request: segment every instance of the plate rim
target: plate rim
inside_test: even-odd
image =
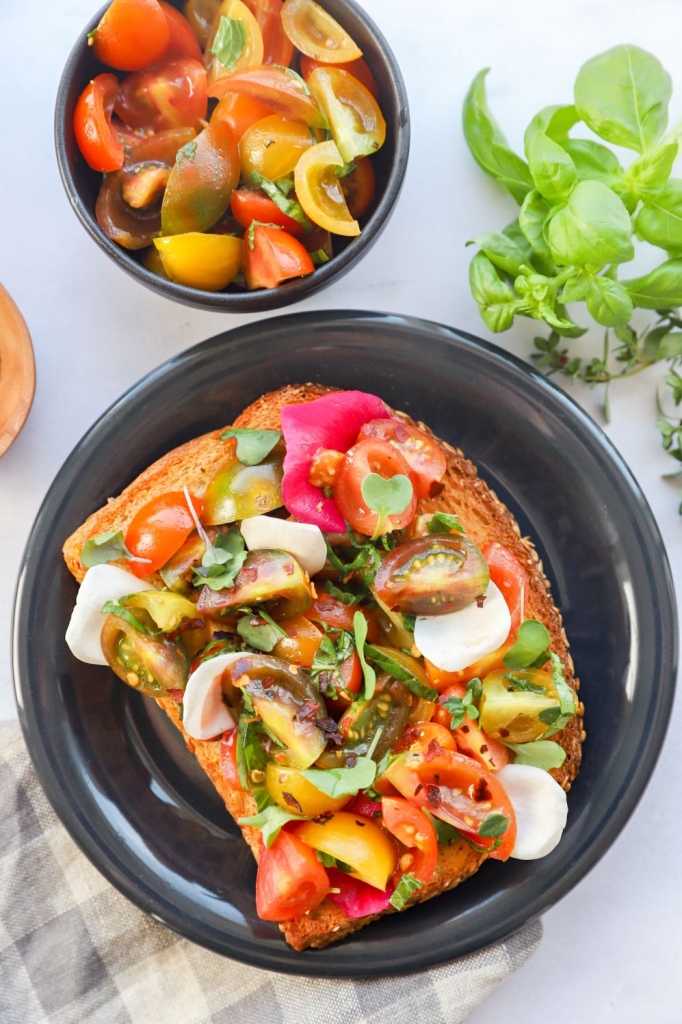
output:
[[[659,547],[659,572],[647,582],[664,594],[668,623],[662,620],[661,633],[669,639],[661,656],[668,670],[664,683],[653,696],[651,728],[661,742],[646,749],[646,755],[634,766],[627,782],[628,806],[616,808],[589,849],[589,856],[583,851],[545,891],[529,911],[513,915],[492,939],[473,936],[471,946],[456,953],[458,957],[495,941],[503,941],[559,901],[595,866],[623,829],[643,795],[659,757],[667,729],[675,688],[678,636],[675,592],[666,550],[654,515],[631,469],[595,420],[563,389],[520,358],[483,339],[450,326],[411,315],[346,309],[286,313],[233,327],[196,344],[160,364],[128,388],[98,417],[70,452],[48,488],[29,533],[16,583],[12,620],[12,669],[20,723],[31,759],[53,809],[81,850],[113,885],[142,910],[191,941],[241,962],[283,973],[313,977],[376,977],[407,970],[419,970],[447,962],[452,956],[408,957],[408,964],[341,968],[330,961],[292,951],[282,940],[281,956],[269,949],[262,955],[240,948],[227,951],[219,939],[197,938],[192,929],[159,913],[152,893],[132,892],[112,850],[109,859],[102,864],[102,852],[90,823],[70,805],[58,808],[55,801],[64,794],[65,780],[60,778],[41,739],[31,730],[31,706],[25,702],[26,681],[22,688],[20,628],[26,613],[25,583],[31,562],[32,539],[39,531],[52,495],[58,493],[59,476],[77,459],[82,450],[113,417],[140,394],[162,382],[165,376],[210,352],[216,345],[247,343],[251,335],[275,329],[284,322],[295,329],[296,322],[309,326],[333,323],[349,331],[359,322],[399,323],[414,332],[439,335],[447,344],[477,348],[546,389],[585,429],[633,499],[648,538]]]

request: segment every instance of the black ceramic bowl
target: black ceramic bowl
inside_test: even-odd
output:
[[[611,845],[636,806],[656,762],[666,731],[676,682],[677,626],[674,592],[664,548],[653,517],[632,475],[600,429],[566,394],[534,370],[491,345],[437,324],[381,314],[324,312],[268,318],[212,338],[153,371],[112,406],[78,444],[56,477],[30,535],[18,584],[14,622],[13,661],[20,718],[35,767],[50,800],[78,844],[112,883],[155,918],[200,944],[257,966],[297,974],[356,977],[404,972],[442,963],[504,938],[551,906],[577,884]],[[254,909],[255,861],[218,796],[164,713],[106,669],[74,661],[63,639],[77,589],[60,556],[63,540],[92,512],[170,448],[226,422],[263,393],[288,383],[312,380],[371,391],[429,425],[443,439],[462,448],[536,544],[563,618],[580,681],[587,733],[582,767],[569,795],[568,826],[557,849],[540,861],[489,861],[466,883],[403,914],[386,916],[345,941],[322,950],[297,953],[286,945],[276,925],[259,920]]]
[[[174,283],[148,270],[142,263],[141,253],[124,249],[106,236],[95,218],[95,203],[103,175],[87,166],[76,144],[72,125],[74,110],[80,93],[92,78],[106,70],[111,71],[97,61],[87,43],[87,36],[97,25],[108,3],[84,28],[67,61],[57,94],[55,114],[55,142],[58,163],[63,184],[74,211],[84,227],[100,247],[118,266],[144,285],[176,301],[195,307],[234,313],[263,311],[289,305],[326,286],[354,266],[375,243],[392,213],[401,190],[408,159],[410,132],[407,94],[399,67],[384,37],[358,3],[353,0],[323,0],[323,6],[346,30],[360,47],[377,83],[380,107],[387,123],[386,142],[372,160],[376,175],[376,189],[372,203],[360,221],[362,233],[353,240],[334,235],[334,257],[307,276],[286,282],[276,288],[247,291],[234,288],[220,292],[208,292]],[[182,8],[182,0],[169,0],[175,7]]]

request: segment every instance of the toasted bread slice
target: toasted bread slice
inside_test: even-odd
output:
[[[447,468],[443,490],[438,497],[419,502],[418,513],[441,511],[456,513],[467,535],[481,548],[495,541],[512,551],[524,566],[530,582],[525,601],[526,615],[544,623],[550,633],[552,650],[562,659],[567,682],[577,691],[578,687],[560,614],[556,608],[536,550],[529,538],[523,537],[513,516],[477,473],[462,452],[437,439],[446,456]],[[62,550],[69,569],[80,583],[87,570],[79,558],[85,541],[107,531],[124,530],[136,512],[155,495],[187,486],[191,492],[201,495],[211,477],[225,460],[225,448],[220,439],[225,426],[181,445],[150,466],[119,495],[91,515],[66,541]],[[333,901],[326,899],[314,910],[279,926],[288,942],[297,950],[323,947],[363,927],[381,914],[350,920]],[[234,819],[257,813],[252,794],[231,788],[220,769],[219,756],[220,742],[194,740],[184,732],[177,703],[169,698],[157,701],[182,733],[186,743],[214,785]],[[238,416],[232,426],[265,429],[281,429],[280,411],[286,405],[310,401],[335,389],[317,384],[291,385],[261,397]],[[440,848],[437,868],[431,881],[416,896],[420,902],[458,885],[477,870],[486,857],[461,840],[453,845]],[[567,751],[564,765],[550,774],[568,791],[580,765],[583,730],[583,705],[578,701],[578,712],[565,729],[552,737]],[[257,860],[260,856],[261,838],[259,830],[246,826],[241,829]],[[418,422],[419,427],[434,437],[428,426]],[[160,583],[158,578],[150,577],[150,582]]]

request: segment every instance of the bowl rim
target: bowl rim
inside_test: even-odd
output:
[[[91,19],[72,48],[61,75],[56,96],[53,123],[56,157],[62,183],[74,213],[91,238],[122,270],[148,288],[173,300],[193,307],[235,313],[264,311],[289,305],[323,288],[348,271],[374,245],[390,218],[403,186],[409,155],[411,131],[407,90],[401,71],[392,50],[380,29],[356,0],[343,0],[344,6],[362,23],[384,60],[389,71],[390,88],[400,115],[395,125],[395,158],[391,164],[386,185],[380,199],[360,234],[337,255],[305,277],[284,282],[275,288],[240,292],[209,292],[176,283],[155,274],[133,259],[104,233],[79,193],[69,165],[66,139],[69,128],[67,121],[68,96],[76,66],[82,57],[88,34],[95,28],[110,3],[105,4]]]

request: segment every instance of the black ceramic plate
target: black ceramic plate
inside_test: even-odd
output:
[[[664,736],[673,695],[677,645],[674,594],[664,549],[652,515],[635,481],[603,434],[570,398],[532,369],[489,345],[445,327],[402,317],[367,313],[325,312],[271,318],[219,335],[163,365],[130,390],[90,430],[60,470],[33,527],[18,584],[14,624],[14,663],[20,718],[39,777],[60,818],[89,858],[131,900],[172,928],[200,944],[254,965],[295,974],[359,977],[408,971],[444,962],[509,935],[565,895],[604,854],[632,812],[651,773]],[[275,926],[258,920],[254,906],[255,863],[214,791],[157,705],[121,684],[109,671],[74,662],[62,640],[77,590],[59,554],[62,542],[83,519],[167,449],[203,431],[224,425],[259,394],[284,384],[314,380],[376,392],[392,405],[426,421],[438,436],[462,447],[538,546],[570,639],[586,708],[587,739],[582,770],[569,796],[569,825],[557,850],[539,862],[489,862],[466,884],[402,915],[390,915],[341,943],[321,951],[292,952]]]

